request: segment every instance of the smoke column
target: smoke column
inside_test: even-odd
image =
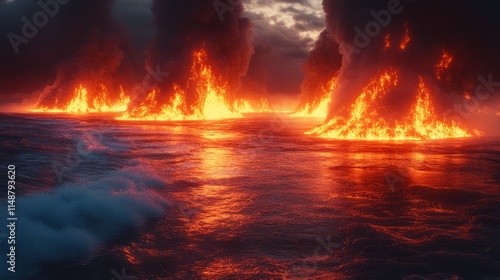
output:
[[[500,82],[500,57],[497,52],[500,47],[500,20],[496,14],[500,9],[498,1],[489,0],[479,2],[446,0],[437,2],[428,0],[417,1],[403,0],[359,0],[355,1],[339,0],[324,0],[323,4],[326,15],[327,31],[338,46],[343,59],[337,88],[333,94],[330,116],[337,114],[344,108],[352,103],[368,80],[387,67],[393,67],[400,72],[400,80],[398,88],[386,96],[385,105],[395,111],[399,110],[406,111],[414,97],[414,90],[418,82],[418,75],[432,82],[433,92],[443,92],[447,94],[435,94],[434,98],[448,108],[455,97],[446,95],[461,95],[465,92],[474,92],[480,82],[477,78],[481,75],[487,79],[490,74]],[[453,56],[453,61],[450,66],[442,75],[441,79],[436,79],[435,66],[443,56],[443,50]],[[309,60],[330,61],[332,47],[322,49],[317,47]],[[407,28],[410,40],[403,50],[400,46],[406,34]],[[329,37],[322,35],[316,46],[326,45]],[[314,76],[317,71],[306,66],[307,76]],[[331,73],[339,68],[336,64],[332,64]],[[395,12],[388,17],[386,12],[390,9]],[[367,33],[366,27],[372,23],[372,27]],[[386,41],[390,42],[390,47],[386,47]],[[373,23],[378,23],[378,28]]]
[[[202,48],[206,51],[211,68],[220,74],[229,87],[228,101],[234,100],[234,92],[238,89],[240,80],[246,73],[253,50],[251,42],[252,25],[248,19],[242,17],[243,4],[236,4],[222,14],[218,13],[213,0],[164,1],[155,0],[152,8],[156,33],[155,37],[149,49],[146,64],[153,69],[160,69],[171,74],[159,86],[161,94],[157,96],[158,104],[167,104],[174,93],[172,89],[173,84],[184,85],[188,82],[193,52]],[[186,102],[189,106],[198,100],[198,94],[192,86],[186,94]],[[139,101],[145,96],[138,96]]]
[[[110,104],[119,99],[122,88],[128,89],[130,86],[128,81],[133,77],[128,57],[129,45],[127,34],[122,27],[113,19],[112,12],[113,0],[106,1],[82,1],[69,4],[75,13],[86,15],[88,19],[76,21],[83,25],[85,29],[81,35],[80,43],[70,57],[63,58],[56,68],[57,77],[53,84],[45,88],[39,103],[41,107],[54,105],[60,106],[68,103],[74,95],[74,91],[80,84],[87,88],[90,100],[104,97],[102,87],[106,88]]]
[[[122,75],[131,69],[127,62],[128,42],[128,36],[121,26],[112,18],[112,0],[71,0],[64,4],[54,1],[44,1],[44,8],[36,0],[29,3],[22,1],[15,1],[4,6],[0,12],[1,24],[0,30],[5,39],[0,42],[0,51],[2,62],[0,85],[3,94],[16,94],[26,97],[35,92],[40,96],[40,89],[45,88],[40,99],[40,105],[54,105],[53,101],[57,99],[63,104],[72,93],[75,85],[81,82],[107,83],[111,90],[119,88],[118,84],[128,79]],[[23,30],[27,30],[31,38],[25,38],[27,42],[17,45],[15,49],[7,38],[7,34],[15,34],[24,38]],[[48,20],[42,27],[33,26],[34,16],[38,13],[46,13]]]
[[[316,105],[322,97],[323,91],[322,87],[324,87],[331,79],[337,75],[342,63],[342,56],[338,53],[339,45],[334,40],[333,36],[326,30],[321,33],[319,38],[315,45],[314,49],[310,52],[309,56],[304,66],[304,70],[306,75],[301,86],[301,95],[299,101],[298,108],[305,108],[307,104]]]

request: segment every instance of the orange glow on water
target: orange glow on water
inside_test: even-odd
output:
[[[328,138],[374,140],[409,140],[432,139],[455,138],[479,136],[479,132],[472,133],[461,127],[452,121],[448,122],[439,118],[436,113],[430,98],[430,91],[421,77],[417,93],[417,98],[408,115],[401,121],[397,121],[391,122],[380,115],[381,108],[380,101],[385,95],[398,84],[398,73],[394,70],[387,70],[377,78],[372,79],[349,109],[347,116],[337,116],[322,125],[311,130],[306,133],[307,134]]]
[[[322,94],[320,100],[315,100],[306,104],[304,108],[300,109],[291,115],[297,117],[311,117],[324,118],[327,116],[332,93],[336,87],[337,76],[334,76],[327,84],[321,87]]]
[[[112,98],[108,90],[104,85],[99,85],[99,92],[90,93],[86,86],[81,84],[74,89],[74,93],[70,101],[64,104],[57,97],[52,105],[41,105],[30,111],[35,112],[62,113],[83,113],[106,112],[125,112],[130,101],[130,97],[125,94],[121,88],[119,98]]]

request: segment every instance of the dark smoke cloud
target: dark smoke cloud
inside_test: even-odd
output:
[[[156,34],[148,52],[148,58],[146,64],[155,70],[158,66],[162,71],[171,73],[160,86],[161,95],[159,99],[161,104],[166,104],[171,96],[173,83],[183,86],[187,83],[192,62],[192,52],[204,48],[209,58],[211,67],[220,74],[228,83],[232,94],[239,86],[240,78],[246,74],[250,58],[253,52],[251,41],[252,25],[247,18],[242,17],[243,8],[242,4],[237,4],[231,7],[232,11],[226,11],[223,15],[223,21],[219,16],[212,0],[197,0],[171,1],[155,0],[153,4],[154,25],[156,29]],[[192,104],[199,99],[194,89],[187,93],[186,103]]]
[[[18,45],[19,50],[17,54],[7,36],[11,32],[24,37],[22,30],[24,24],[21,18],[25,17],[28,21],[33,22],[33,15],[44,10],[36,1],[16,1],[6,4],[2,3],[0,14],[0,57],[2,64],[0,71],[0,85],[3,102],[11,102],[10,97],[17,96],[22,98],[49,85],[63,87],[75,82],[79,75],[89,79],[93,76],[104,75],[102,76],[120,79],[116,74],[123,71],[127,66],[127,53],[130,49],[128,35],[122,26],[113,19],[112,10],[113,0],[88,0],[48,1],[43,2],[58,3],[58,9],[49,18],[46,24],[38,27],[33,38],[29,38],[27,43]],[[46,89],[45,98],[49,99],[57,97],[60,93]]]
[[[299,101],[298,108],[303,109],[308,104],[315,106],[321,101],[323,91],[322,87],[325,87],[328,82],[334,77],[338,75],[339,70],[342,65],[342,56],[338,53],[339,45],[334,40],[333,36],[326,30],[321,33],[314,49],[310,53],[308,58],[304,66],[304,70],[306,74],[301,86],[301,95]]]
[[[129,32],[136,51],[135,54],[140,56],[141,64],[143,64],[145,58],[144,55],[144,51],[149,45],[154,36],[153,19],[151,11],[151,8],[153,0],[115,0],[113,8],[113,15],[121,22],[123,22]]]
[[[400,70],[400,85],[386,100],[388,108],[395,111],[400,110],[407,111],[407,107],[414,97],[419,75],[432,82],[436,88],[436,92],[442,91],[447,93],[468,91],[473,93],[480,74],[486,77],[491,73],[494,79],[500,81],[500,57],[498,53],[500,46],[500,20],[498,16],[500,2],[492,0],[479,1],[451,0],[434,1],[428,0],[413,1],[407,0],[358,0],[354,1],[340,0],[324,0],[323,3],[326,14],[328,32],[334,36],[336,42],[343,46],[356,46],[354,40],[357,34],[354,28],[358,27],[363,30],[368,23],[375,20],[370,11],[388,10],[388,3],[396,4],[400,2],[402,13],[393,15],[387,27],[382,27],[380,34],[371,38],[371,42],[357,53],[341,48],[344,59],[340,74],[340,85],[334,93],[334,102],[330,113],[335,114],[355,99],[360,90],[374,74],[391,66]],[[443,80],[437,80],[434,73],[434,67],[440,59],[444,49],[455,58],[451,66],[445,73]],[[411,41],[404,52],[397,47],[404,35],[407,22]],[[444,102],[450,98],[435,93],[435,98],[445,107],[451,105]],[[388,33],[390,36],[392,45],[390,49],[384,51],[384,39]]]
[[[114,102],[119,100],[121,91],[124,85],[126,89],[130,87],[128,80],[133,77],[129,65],[124,64],[125,56],[125,52],[120,49],[120,39],[108,33],[95,31],[97,32],[92,34],[87,43],[79,47],[75,57],[62,62],[56,67],[57,71],[57,76],[55,82],[44,89],[39,105],[51,108],[55,105],[66,105],[73,97],[75,88],[81,85],[85,86],[91,99],[95,99],[103,94],[102,90],[102,86],[106,87],[109,94],[110,101]]]

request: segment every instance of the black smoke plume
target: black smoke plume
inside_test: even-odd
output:
[[[111,92],[119,88],[118,83],[127,80],[123,75],[129,67],[127,60],[128,38],[126,33],[121,26],[113,19],[112,12],[113,0],[46,0],[42,1],[16,1],[6,4],[0,11],[0,31],[3,39],[0,43],[0,54],[2,61],[0,87],[4,96],[14,93],[23,96],[44,89],[39,105],[46,105],[57,99],[63,104],[67,97],[73,93],[74,85],[80,82],[107,83]],[[42,14],[46,14],[46,21]]]
[[[174,1],[154,0],[152,9],[156,34],[148,51],[146,65],[154,69],[158,69],[171,74],[159,85],[160,93],[157,97],[158,104],[167,104],[174,93],[172,89],[174,83],[184,87],[189,83],[189,78],[193,52],[203,48],[207,54],[211,69],[222,77],[223,81],[228,83],[230,95],[227,100],[235,99],[234,94],[238,89],[240,80],[246,73],[253,50],[251,42],[252,25],[247,18],[242,17],[243,5],[237,1],[190,0],[180,1]],[[194,87],[187,86],[186,103],[191,105],[197,102],[199,96]],[[139,95],[138,100],[143,99],[145,95]]]
[[[437,1],[425,0],[414,1],[408,0],[324,0],[323,4],[326,15],[327,30],[339,47],[343,60],[338,81],[339,85],[333,94],[330,117],[337,114],[354,101],[368,81],[381,71],[391,67],[399,71],[399,87],[386,96],[385,104],[387,111],[408,111],[408,107],[414,99],[420,75],[428,82],[433,90],[433,99],[445,109],[451,107],[464,92],[474,93],[479,86],[485,96],[488,87],[497,91],[499,84],[493,81],[500,81],[500,56],[497,52],[500,48],[500,19],[498,15],[500,5],[499,1],[489,0],[482,1],[448,0]],[[443,72],[440,80],[436,76],[435,66],[441,59],[444,50],[454,58],[449,68]],[[410,41],[403,51],[400,46],[406,32],[407,26]],[[323,56],[325,61],[332,55],[329,51],[324,51]],[[386,39],[390,42],[390,47],[386,48]],[[321,36],[319,44],[327,37]],[[337,71],[337,64],[331,67]],[[490,74],[492,82],[488,82]],[[486,78],[481,81],[480,76]]]
[[[342,56],[338,53],[339,45],[334,40],[333,36],[325,29],[320,35],[304,66],[304,71],[306,74],[301,86],[301,94],[299,100],[298,109],[304,109],[308,104],[310,109],[314,108],[318,105],[322,98],[324,88],[333,78],[337,76],[342,64]]]

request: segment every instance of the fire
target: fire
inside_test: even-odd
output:
[[[239,99],[235,101],[234,107],[238,112],[245,113],[258,113],[271,112],[273,111],[267,99],[262,98],[257,101],[258,102],[253,102],[253,103],[245,99]]]
[[[158,98],[161,93],[159,89],[155,89],[149,93],[147,97],[140,105],[125,113],[116,119],[125,120],[214,120],[235,118],[239,118],[243,117],[243,112],[252,112],[267,109],[269,105],[263,101],[260,104],[259,108],[255,109],[247,100],[242,99],[231,102],[227,100],[229,89],[227,82],[224,82],[220,74],[216,73],[210,65],[208,61],[208,56],[204,48],[193,52],[193,60],[190,72],[190,77],[185,85],[174,84],[172,90],[174,94],[167,104],[159,104]],[[186,92],[193,87],[197,94],[197,101],[190,105],[186,103]]]
[[[391,39],[389,34],[387,34],[384,39],[385,47],[384,45],[384,50],[386,50],[390,48],[391,46]]]
[[[311,117],[324,118],[327,116],[332,93],[336,87],[337,75],[330,79],[327,84],[321,87],[321,91],[322,93],[320,99],[306,104],[305,107],[299,110],[292,114],[292,116],[297,117]]]
[[[348,112],[347,117],[337,116],[320,126],[305,133],[327,138],[350,139],[377,140],[412,140],[453,138],[470,137],[475,135],[480,136],[479,132],[470,133],[465,129],[450,121],[448,123],[438,118],[431,101],[430,92],[421,77],[417,93],[417,99],[406,118],[401,122],[396,121],[392,122],[386,120],[378,113],[381,109],[380,102],[385,95],[398,84],[398,72],[392,69],[385,72],[378,78],[373,80],[365,87]]]
[[[453,56],[452,56],[445,51],[443,49],[443,54],[441,60],[435,67],[436,76],[438,80],[442,80],[442,76],[443,76],[445,70],[447,70],[453,61]]]
[[[109,93],[109,92],[105,86],[101,84],[98,91],[92,94],[88,91],[87,87],[81,84],[74,89],[74,93],[70,101],[64,104],[57,97],[51,106],[41,105],[30,111],[35,112],[62,113],[84,113],[107,112],[125,112],[130,101],[130,97],[126,95],[122,89],[120,89],[120,94],[118,98],[112,98]]]
[[[408,22],[405,25],[405,34],[400,44],[400,46],[401,50],[405,50],[410,42],[411,40],[409,33]]]
[[[421,139],[432,139],[455,138],[459,138],[477,136],[481,136],[480,132],[469,133],[466,129],[459,126],[455,122],[446,123],[438,118],[431,101],[430,92],[421,77],[418,92],[417,101],[412,110],[411,118],[409,119],[410,123],[408,123],[414,127],[405,126],[405,135],[415,135]]]

